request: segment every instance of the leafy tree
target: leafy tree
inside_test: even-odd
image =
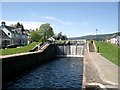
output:
[[[18,22],[17,21],[16,28],[18,28],[22,25]]]
[[[24,27],[22,23],[21,24],[18,22],[17,21],[16,28],[22,28],[23,31],[24,29]]]
[[[58,32],[57,38],[58,40],[62,39],[62,32],[60,32],[59,34]]]
[[[9,26],[16,28],[16,24],[12,24]]]
[[[46,40],[54,35],[53,29],[50,25],[49,23],[45,23],[47,24],[42,24],[39,29],[40,34],[44,41],[46,41]]]
[[[38,31],[33,31],[32,33],[31,31],[30,39],[31,37],[32,41],[36,41],[37,42],[41,40],[41,37]]]
[[[67,40],[67,36],[66,35],[62,35],[61,39],[63,40]]]
[[[53,36],[54,34],[52,27],[48,27],[50,28],[46,31],[46,35],[48,39],[49,38]]]
[[[40,29],[36,28],[36,31],[33,31],[30,36],[30,38],[34,41],[40,41],[44,42],[48,40],[47,39],[53,36],[54,36],[53,28],[51,27],[49,23],[45,23],[47,24],[43,24],[38,28]]]
[[[36,28],[36,31],[38,31],[38,28]]]
[[[20,25],[22,33],[25,31],[24,28],[23,24],[21,24],[21,27]]]
[[[67,40],[67,36],[66,35],[62,35],[62,32],[60,32],[59,34],[58,32],[57,39],[57,40],[61,40],[59,39],[63,40]]]

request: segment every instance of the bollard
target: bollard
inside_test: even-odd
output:
[[[91,42],[93,45],[93,40]]]
[[[97,47],[97,51],[99,54],[99,47]]]

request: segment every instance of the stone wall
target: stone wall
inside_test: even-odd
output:
[[[16,75],[19,74],[19,73],[31,68],[42,63],[43,62],[48,60],[52,60],[55,56],[55,50],[54,45],[51,44],[45,47],[41,50],[36,52],[31,52],[23,54],[16,55],[12,55],[8,57],[6,56],[7,57],[2,57],[2,75],[3,81],[7,79],[11,78],[11,77]]]

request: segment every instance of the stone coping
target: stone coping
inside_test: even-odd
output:
[[[19,56],[32,54],[39,53],[43,52],[50,44],[46,44],[39,50],[34,52],[30,52],[20,53],[15,54],[7,55],[0,56],[0,59],[6,58]]]

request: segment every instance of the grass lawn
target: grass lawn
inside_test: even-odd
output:
[[[29,52],[29,50],[30,50],[36,46],[36,45],[40,43],[41,42],[34,42],[28,45],[17,48],[13,48],[0,50],[0,55],[5,55],[14,54],[18,53]]]
[[[97,41],[94,43],[96,44],[96,48],[99,47],[99,50],[100,54],[115,64],[119,66],[120,66],[120,63],[117,62],[120,60],[120,55],[117,53],[120,52],[120,48],[118,48],[118,46],[110,43]]]

